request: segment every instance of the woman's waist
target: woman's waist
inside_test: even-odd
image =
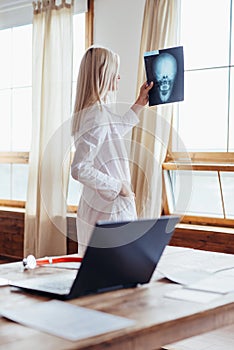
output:
[[[117,180],[122,179],[129,181],[130,181],[130,172],[129,161],[125,159],[115,158],[110,159],[96,158],[94,162],[94,167],[101,172],[117,179]]]

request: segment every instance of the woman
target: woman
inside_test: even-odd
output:
[[[137,115],[148,102],[148,93],[154,84],[143,83],[139,95],[135,103],[125,115],[121,117],[112,112],[107,104],[109,94],[116,91],[118,87],[119,75],[119,56],[107,48],[91,46],[85,53],[81,62],[78,78],[75,104],[72,125],[72,134],[74,138],[76,150],[71,168],[72,177],[84,185],[78,208],[77,221],[78,252],[83,255],[95,224],[97,220],[112,221],[132,220],[137,218],[134,194],[131,189],[131,182],[128,158],[123,137],[139,122]]]

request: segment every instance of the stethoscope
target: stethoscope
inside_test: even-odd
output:
[[[32,255],[28,255],[27,257],[22,260],[24,269],[35,269],[35,268],[43,265],[60,263],[75,262],[82,262],[82,258],[80,257],[71,257],[67,256],[61,257],[48,257],[37,259]]]

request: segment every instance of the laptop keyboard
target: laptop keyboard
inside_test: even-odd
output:
[[[69,275],[65,276],[61,274],[60,276],[50,276],[42,277],[35,279],[29,279],[21,281],[18,281],[13,285],[23,288],[53,293],[62,294],[68,294],[70,290],[74,280],[76,276],[76,274],[72,275]]]
[[[56,292],[67,291],[67,290],[69,291],[73,282],[74,279],[69,278],[69,279],[66,280],[62,279],[63,280],[47,281],[49,280],[36,285],[40,288],[46,288],[47,290],[51,290]]]

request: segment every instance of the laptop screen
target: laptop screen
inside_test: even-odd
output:
[[[166,246],[169,242],[172,236],[176,224],[180,218],[176,216],[163,216],[157,219],[140,220],[128,222],[98,222],[95,227],[76,279],[73,284],[71,291],[71,296],[73,293],[81,295],[115,289],[131,287],[149,282],[152,275]]]

